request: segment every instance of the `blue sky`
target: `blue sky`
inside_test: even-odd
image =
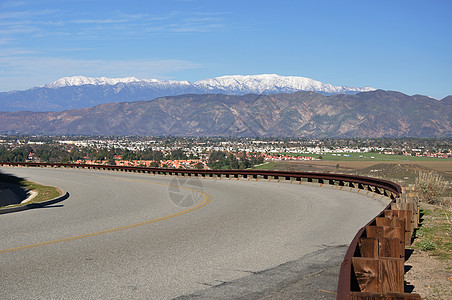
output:
[[[274,74],[307,77],[331,84],[361,87],[367,86],[413,94],[424,94],[440,99],[452,93],[452,1],[429,0],[423,1],[382,0],[372,1],[281,0],[277,1],[217,0],[114,1],[56,0],[0,0],[0,91],[20,90],[47,83],[66,76],[121,77],[132,76],[149,79],[194,81],[224,75]]]

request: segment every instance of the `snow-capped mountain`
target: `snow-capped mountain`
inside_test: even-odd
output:
[[[72,77],[65,77],[61,78],[56,81],[47,84],[41,87],[50,88],[57,88],[69,86],[95,85],[114,85],[120,83],[130,83],[132,82],[143,81],[134,77],[119,78],[95,77],[74,76]]]
[[[119,83],[129,84],[130,83],[138,83],[142,85],[175,87],[178,86],[191,86],[206,91],[222,91],[233,94],[242,94],[251,93],[268,94],[282,92],[311,91],[326,94],[335,94],[342,93],[346,94],[376,90],[370,87],[357,88],[353,87],[337,86],[320,82],[306,77],[286,76],[282,76],[274,74],[263,74],[261,75],[240,75],[224,76],[197,81],[193,83],[186,81],[163,81],[155,79],[138,79],[134,77],[117,78],[76,76],[70,77],[64,77],[53,82],[42,86],[48,88],[57,88],[69,86],[98,85],[115,85]]]
[[[359,92],[372,91],[376,89],[369,87],[358,88],[354,87],[335,86],[308,78],[291,76],[281,76],[273,74],[264,74],[262,75],[243,75],[225,76],[202,80],[192,83],[188,81],[163,81],[155,79],[138,79],[134,77],[118,78],[76,76],[72,77],[64,77],[46,85],[23,91],[16,91],[0,93],[0,111],[18,111],[22,110],[39,111],[55,111],[88,107],[105,103],[116,102],[127,102],[153,99],[159,97],[187,94],[198,94],[215,93],[233,95],[241,95],[253,93],[258,94],[292,93],[299,91],[310,91],[326,95],[339,94],[355,94]]]
[[[245,75],[225,76],[202,80],[195,82],[195,86],[202,88],[207,91],[212,90],[223,90],[230,93],[244,94],[249,93],[267,94],[278,93],[290,93],[298,91],[311,91],[324,94],[337,94],[341,93],[346,94],[352,94],[360,92],[376,90],[370,87],[359,88],[340,86],[334,86],[330,84],[326,84],[306,77],[284,76],[273,74],[264,74],[262,75]]]

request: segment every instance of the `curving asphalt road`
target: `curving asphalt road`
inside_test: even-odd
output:
[[[238,298],[247,299],[334,298],[339,268],[348,245],[359,228],[384,208],[385,204],[358,194],[307,185],[249,180],[192,179],[177,177],[103,171],[39,168],[15,168],[1,167],[0,172],[12,174],[45,184],[57,186],[70,192],[69,199],[54,205],[0,216],[1,237],[0,242],[0,299],[97,299],[101,298],[118,299],[226,299]]]

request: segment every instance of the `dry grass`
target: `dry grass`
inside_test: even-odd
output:
[[[447,206],[451,205],[440,198],[446,192],[447,184],[444,180],[443,176],[436,172],[431,171],[427,173],[423,171],[419,173],[415,183],[419,194],[420,200],[429,204]]]
[[[422,224],[416,232],[416,241],[414,244],[415,248],[425,251],[429,251],[431,255],[435,256],[441,259],[448,260],[452,259],[452,212],[450,209],[433,205],[422,204],[422,208],[421,212],[423,216]]]
[[[30,201],[26,204],[34,203],[37,203],[53,199],[61,195],[62,194],[60,190],[58,188],[50,186],[44,186],[33,182],[27,181],[26,181],[22,184],[29,190],[33,190],[37,192],[38,193],[36,197],[35,197]]]
[[[414,243],[410,248],[414,249],[414,252],[406,263],[412,267],[405,275],[405,279],[414,286],[414,292],[420,294],[423,299],[452,299],[452,259],[452,210],[443,207],[421,203],[422,222],[420,227],[415,234],[416,239]]]
[[[432,169],[436,171],[447,173],[452,176],[452,159],[445,159],[440,161],[391,161],[393,162],[375,160],[369,161],[330,161],[324,160],[318,161],[294,162],[295,164],[308,165],[313,167],[326,168],[333,168],[339,163],[341,169],[361,169],[370,167],[374,165],[383,163],[387,164],[410,165],[416,164],[417,165],[428,169]],[[283,163],[290,163],[288,162],[280,162]]]

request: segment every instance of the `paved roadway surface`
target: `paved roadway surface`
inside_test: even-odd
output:
[[[338,271],[348,245],[359,228],[385,207],[383,203],[358,194],[302,184],[248,180],[193,179],[189,181],[181,177],[161,176],[105,171],[35,168],[15,168],[1,167],[0,172],[12,174],[45,184],[57,186],[69,192],[70,196],[67,200],[47,207],[0,215],[1,238],[0,243],[0,299],[45,299],[58,298],[81,299],[169,299],[173,298],[190,299],[306,299],[335,298]]]

